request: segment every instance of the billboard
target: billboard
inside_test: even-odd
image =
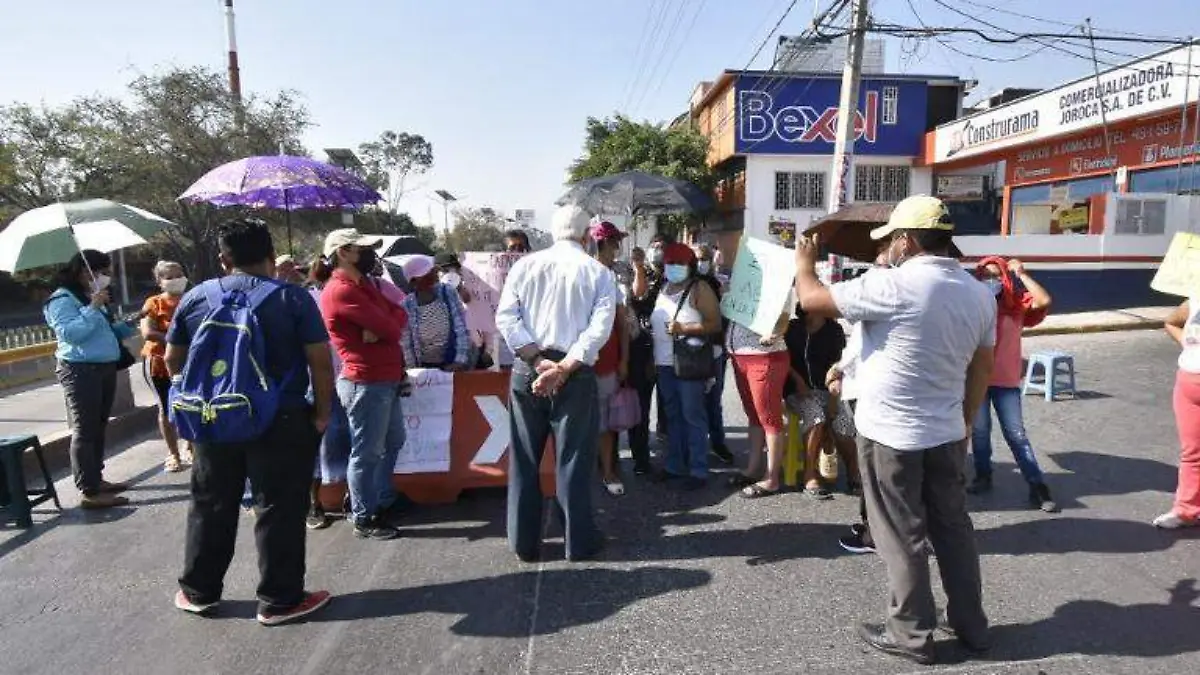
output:
[[[937,128],[934,133],[934,162],[954,160],[1134,119],[1141,118],[1178,107],[1197,98],[1196,74],[1188,72],[1200,67],[1200,52],[1194,52],[1198,45],[1188,45],[1134,61],[1128,64],[970,116]]]
[[[841,82],[839,78],[821,77],[791,77],[742,75],[737,80],[735,93],[737,124],[735,151],[740,154],[832,154],[835,143]],[[923,81],[896,80],[865,78],[860,86],[858,109],[855,114],[855,155],[915,156],[920,154],[927,118],[927,84]]]

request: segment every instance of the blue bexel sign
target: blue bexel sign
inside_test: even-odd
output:
[[[832,154],[835,145],[840,78],[792,78],[740,76],[736,82],[737,130],[735,152],[747,154]],[[855,116],[856,141],[853,152],[864,155],[914,156],[919,155],[927,124],[927,87],[926,82],[867,78],[860,86],[858,111]]]

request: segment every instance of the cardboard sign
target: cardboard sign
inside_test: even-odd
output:
[[[791,296],[795,273],[795,265],[792,251],[779,245],[751,237],[743,237],[734,265],[728,291],[722,300],[721,307],[723,316],[752,330],[761,335],[771,335]]]
[[[397,458],[394,473],[406,474],[411,473],[446,472],[450,470],[451,459],[450,446],[453,424],[454,374],[434,369],[413,369],[408,372],[412,386],[412,395],[402,400],[401,406],[405,420],[406,441]]]
[[[1180,232],[1176,234],[1151,284],[1152,289],[1160,292],[1183,297],[1193,297],[1200,293],[1200,235]]]
[[[460,260],[463,266],[463,281],[473,300],[467,305],[467,318],[468,328],[473,331],[479,331],[490,335],[496,332],[495,315],[506,278],[513,264],[524,255],[516,253],[490,253],[473,252],[460,254]]]

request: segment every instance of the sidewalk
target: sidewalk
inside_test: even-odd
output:
[[[60,385],[56,382],[45,382],[0,393],[0,436],[36,434],[49,455],[56,455],[60,450],[64,453],[69,440],[65,404]],[[116,414],[111,422],[108,437],[109,444],[114,446],[151,429],[156,415],[157,397],[152,388],[143,380],[139,364],[129,370],[135,409]],[[50,464],[56,463],[51,456]]]
[[[1164,321],[1175,307],[1144,307],[1092,312],[1057,314],[1051,313],[1041,325],[1024,331],[1024,335],[1028,336],[1085,333],[1131,330],[1161,329]]]

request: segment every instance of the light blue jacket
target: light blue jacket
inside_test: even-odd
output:
[[[81,363],[116,363],[120,358],[119,342],[133,335],[133,328],[125,322],[112,322],[107,312],[85,305],[71,292],[64,288],[58,288],[44,306],[44,316],[47,323],[54,331],[57,339],[56,358],[62,361]]]

